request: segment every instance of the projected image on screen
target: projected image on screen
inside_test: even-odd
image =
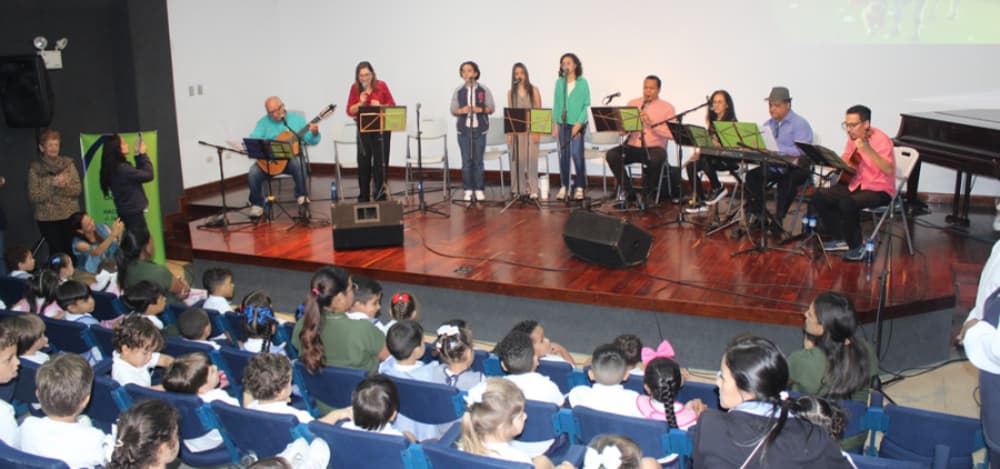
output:
[[[993,0],[839,0],[825,1],[795,0],[775,0],[772,4],[776,16],[781,18],[782,27],[790,34],[807,41],[822,43],[931,44],[1000,44],[1000,29],[995,26],[996,19],[1000,17],[1000,2]]]

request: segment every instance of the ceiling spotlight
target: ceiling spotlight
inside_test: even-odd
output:
[[[68,39],[64,37],[58,40],[55,45],[54,50],[59,51],[63,50],[67,47],[68,43]]]
[[[33,44],[36,49],[40,51],[44,50],[47,47],[48,43],[47,39],[43,36],[38,36],[33,39]]]

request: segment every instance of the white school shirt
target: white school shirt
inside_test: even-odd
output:
[[[203,309],[209,309],[214,310],[220,313],[233,312],[232,308],[228,300],[221,296],[213,295],[209,295],[203,304]]]
[[[512,446],[510,442],[485,442],[484,445],[488,452],[487,456],[490,457],[514,462],[518,462],[532,464],[532,458],[523,452]]]
[[[390,376],[408,379],[418,379],[419,374],[415,374],[416,371],[427,365],[419,360],[416,363],[407,365],[400,364],[392,355],[378,365],[378,372]]]
[[[556,384],[548,377],[536,372],[531,372],[515,375],[506,375],[505,378],[515,383],[522,391],[526,399],[552,403],[561,406],[565,400],[565,396],[561,392]],[[484,381],[481,385],[485,385]]]
[[[202,452],[216,448],[224,444],[224,440],[220,432],[216,429],[212,429],[204,435],[194,438],[182,440],[188,450],[194,452]],[[239,402],[224,391],[216,388],[198,395],[203,402],[208,403],[215,401],[221,401],[227,404],[239,407]]]
[[[374,325],[385,335],[387,335],[388,331],[391,327],[397,323],[397,320],[393,319],[387,322],[379,322]]]
[[[4,400],[0,400],[0,440],[12,448],[20,448],[20,433],[15,413],[15,409],[11,404]]]
[[[145,364],[138,367],[132,365],[121,358],[120,354],[117,351],[113,353],[112,374],[112,378],[122,386],[130,383],[145,387],[151,387],[151,372],[156,366],[160,356],[159,352],[152,353],[150,361]]]
[[[244,351],[260,354],[263,350],[264,339],[260,338],[247,338],[242,347]],[[279,344],[273,343],[273,337],[269,349],[269,353],[282,355],[286,354],[285,349],[285,343]]]
[[[293,415],[297,417],[300,423],[307,424],[313,420],[313,418],[307,411],[303,410],[297,409],[284,402],[277,402],[261,403],[257,400],[253,400],[244,407],[248,409],[271,413]]]
[[[20,358],[22,360],[27,360],[27,361],[41,365],[49,361],[50,357],[47,353],[41,352],[40,350],[30,355],[21,355]]]
[[[385,424],[382,428],[375,430],[368,430],[357,426],[351,421],[347,421],[342,424],[342,428],[350,430],[381,434],[395,436],[405,436],[402,432],[394,428],[391,423]]]
[[[625,389],[622,384],[606,385],[599,383],[594,383],[592,387],[578,386],[572,389],[567,396],[571,407],[581,406],[604,412],[612,413],[629,417],[643,418],[643,415],[637,410],[636,399],[640,396],[636,391]]]
[[[287,446],[278,456],[289,462],[293,469],[326,469],[329,463],[330,455],[330,450],[328,444],[320,438],[316,438],[310,443],[303,438],[298,438]]]
[[[110,439],[100,430],[92,426],[89,419],[83,416],[73,423],[58,422],[47,417],[41,418],[32,416],[25,419],[21,426],[21,450],[34,455],[61,460],[72,468],[83,468],[106,464],[106,445],[111,444]]]

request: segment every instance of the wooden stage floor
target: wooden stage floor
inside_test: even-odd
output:
[[[752,246],[748,238],[732,239],[729,230],[706,237],[704,228],[671,225],[651,229],[654,239],[647,263],[620,271],[593,265],[574,258],[561,239],[569,209],[560,204],[541,209],[516,205],[502,214],[500,206],[465,207],[444,202],[436,206],[451,217],[417,213],[406,215],[403,247],[334,252],[331,227],[287,229],[292,223],[284,217],[272,223],[235,227],[228,231],[198,228],[204,220],[189,223],[194,258],[307,271],[332,263],[381,280],[542,299],[612,306],[794,326],[801,325],[801,314],[815,295],[828,289],[842,292],[852,297],[865,323],[874,321],[885,241],[873,266],[844,262],[837,253],[831,257],[832,269],[823,262],[777,251],[731,257],[732,252]],[[995,235],[989,228],[993,214],[973,214],[973,230],[982,240],[927,226],[943,224],[944,206],[932,206],[933,213],[911,223],[916,255],[907,255],[903,238],[895,236],[886,317],[896,317],[949,308],[955,304],[954,268],[985,263]],[[645,229],[676,217],[678,208],[668,202],[646,212],[615,214]],[[312,202],[313,213],[328,217],[329,202]],[[218,207],[218,198],[209,197],[192,203]],[[230,200],[245,200],[246,189],[231,191]],[[440,200],[440,193],[428,195],[429,201]],[[230,220],[246,220],[241,214],[232,214]],[[313,187],[325,187],[320,177]],[[594,210],[611,211],[607,204]]]

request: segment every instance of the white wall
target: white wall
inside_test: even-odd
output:
[[[791,15],[798,3],[779,0],[748,2],[716,0],[681,2],[624,0],[609,2],[590,0],[572,2],[512,0],[495,2],[385,0],[375,3],[314,0],[282,1],[274,0],[168,0],[185,188],[218,179],[214,152],[196,145],[198,139],[219,142],[244,136],[263,113],[263,99],[270,94],[280,94],[289,108],[314,116],[325,103],[338,104],[337,116],[322,124],[324,141],[310,153],[313,162],[333,162],[332,130],[347,120],[344,109],[356,62],[370,60],[399,103],[409,106],[411,124],[416,102],[422,103],[424,117],[447,117],[450,94],[460,83],[457,66],[467,58],[479,62],[483,83],[491,87],[498,102],[504,99],[514,61],[526,63],[534,83],[540,87],[545,105],[550,107],[559,56],[569,50],[580,55],[595,105],[606,94],[621,90],[624,99],[640,95],[642,78],[653,72],[665,81],[661,96],[682,110],[698,104],[715,89],[724,88],[732,93],[740,119],[760,122],[768,118],[764,98],[773,84],[791,88],[795,111],[807,118],[826,145],[840,152],[845,141],[840,126],[845,108],[860,102],[874,108],[873,124],[894,136],[899,125],[899,113],[974,107],[1000,107],[1000,88],[997,84],[996,45],[964,45],[866,44],[846,15]],[[954,178],[950,170],[925,165],[920,191],[951,192]],[[802,18],[809,18],[824,31],[845,30],[844,35],[802,37]],[[393,138],[391,164],[402,166],[406,139],[399,133]],[[984,178],[977,182],[974,194],[1000,194],[999,182]],[[227,177],[246,171],[248,163],[237,156],[226,160]],[[449,139],[452,168],[461,167],[454,137]],[[188,85],[202,83],[205,95],[188,97]],[[704,111],[696,111],[685,122],[703,123]],[[347,166],[355,166],[351,151],[345,160]],[[589,167],[590,174],[600,173],[600,166]]]

